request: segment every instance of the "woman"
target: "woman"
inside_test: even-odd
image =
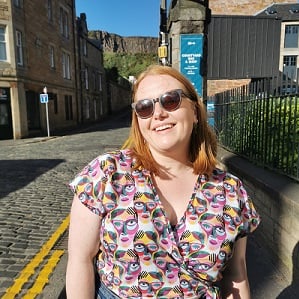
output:
[[[133,87],[133,116],[128,148],[123,150],[104,154],[93,160],[70,184],[75,193],[71,213],[71,218],[69,234],[69,258],[67,270],[67,294],[69,299],[78,298],[164,298],[250,298],[245,259],[246,245],[246,235],[254,230],[259,224],[259,218],[240,180],[236,177],[217,168],[216,163],[216,139],[207,123],[206,109],[191,83],[178,71],[170,67],[154,65],[150,67],[141,74]],[[94,276],[94,266],[98,275]]]

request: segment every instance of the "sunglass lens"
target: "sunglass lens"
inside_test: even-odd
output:
[[[151,116],[153,112],[153,102],[151,100],[145,99],[146,100],[141,100],[137,102],[135,106],[135,110],[139,117],[142,118],[146,118]]]
[[[181,98],[180,99],[180,94],[176,91],[172,91],[164,94],[161,98],[161,104],[164,109],[168,111],[173,111],[177,109],[180,104]]]

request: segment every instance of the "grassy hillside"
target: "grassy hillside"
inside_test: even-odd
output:
[[[107,71],[107,74],[114,74],[114,77],[118,72],[118,75],[127,79],[131,76],[135,76],[135,77],[149,65],[154,63],[157,64],[158,62],[158,56],[155,54],[148,54],[140,53],[136,54],[124,53],[120,53],[104,52],[104,66]],[[109,78],[112,79],[114,78]]]

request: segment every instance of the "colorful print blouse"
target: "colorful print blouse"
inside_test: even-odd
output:
[[[226,172],[216,169],[208,179],[204,174],[199,176],[193,192],[183,217],[179,221],[175,227],[171,226],[152,181],[149,171],[145,170],[132,170],[133,161],[128,149],[105,154],[98,157],[85,167],[70,184],[73,191],[77,194],[80,201],[96,214],[102,216],[102,223],[99,238],[101,243],[97,261],[97,269],[102,282],[121,298],[157,298],[161,299],[178,298],[221,298],[220,291],[215,285],[219,271],[223,270],[227,262],[232,255],[235,241],[253,231],[258,226],[260,219],[240,180],[236,177]]]

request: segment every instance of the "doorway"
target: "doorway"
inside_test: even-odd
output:
[[[12,139],[13,138],[13,134],[12,117],[11,112],[10,93],[10,89],[8,88],[0,88],[0,140]]]

